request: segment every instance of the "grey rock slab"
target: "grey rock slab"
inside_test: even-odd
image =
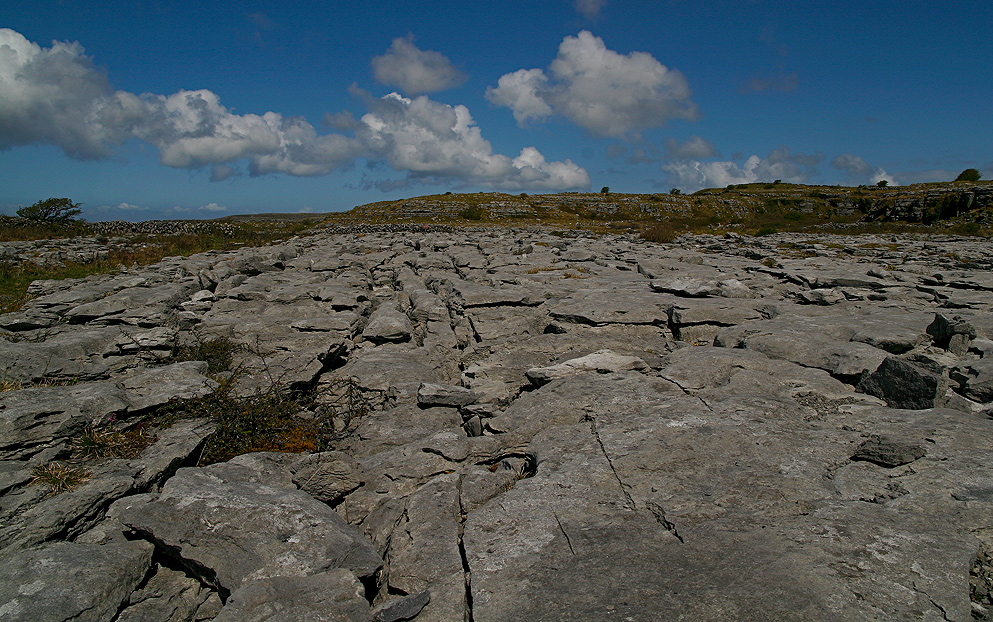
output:
[[[429,589],[407,596],[390,599],[375,608],[373,615],[375,622],[398,622],[414,619],[429,602],[431,598]]]
[[[968,343],[977,336],[976,328],[966,320],[959,316],[948,317],[940,313],[936,313],[933,322],[927,326],[926,331],[933,338],[936,345],[945,349],[955,349],[955,354],[962,355],[968,350]],[[957,335],[965,338],[956,341],[953,347],[952,342]]]
[[[524,334],[541,334],[548,325],[548,317],[543,309],[502,306],[494,307],[478,307],[465,310],[465,315],[470,321],[475,338],[485,342],[503,339]]]
[[[417,400],[419,405],[426,406],[439,406],[460,407],[469,405],[477,401],[478,395],[470,389],[460,386],[444,385],[429,383],[421,383],[417,391]]]
[[[823,369],[837,376],[847,378],[858,378],[865,371],[874,372],[887,356],[886,352],[864,343],[848,341],[852,335],[850,330],[826,326],[815,319],[784,315],[772,320],[762,321],[723,329],[715,335],[714,346],[754,349],[770,357],[792,361],[805,366]],[[835,335],[844,337],[839,339]]]
[[[977,402],[984,403],[993,402],[993,358],[986,356],[982,359],[969,361],[956,368],[957,375],[954,379],[962,384],[958,390],[966,397]]]
[[[198,459],[208,437],[215,430],[215,424],[208,420],[200,419],[180,420],[167,428],[155,431],[156,441],[144,450],[140,457],[132,461],[139,468],[135,478],[135,487],[139,490],[146,491],[161,484],[170,477],[182,466],[189,466]]]
[[[390,560],[389,571],[386,577],[390,586],[411,594],[427,590],[431,591],[431,599],[418,616],[418,620],[436,622],[463,619],[466,611],[466,585],[459,545],[460,531],[459,474],[451,473],[434,477],[405,500],[403,512],[395,524],[386,554]]]
[[[734,378],[743,371],[758,379],[757,384],[766,387],[764,395],[769,395],[773,387],[779,384],[779,379],[788,379],[791,394],[814,392],[831,399],[849,398],[871,404],[883,404],[880,400],[867,396],[853,395],[851,389],[822,370],[804,367],[792,362],[768,357],[760,352],[743,349],[700,347],[687,347],[676,350],[665,358],[660,373],[661,377],[675,383],[684,391],[690,394],[697,394],[703,390],[727,387],[729,394],[744,385],[735,382],[736,388],[731,388]]]
[[[432,436],[440,431],[455,429],[461,425],[462,418],[455,409],[445,407],[424,409],[412,403],[408,403],[384,410],[375,410],[360,418],[350,439],[343,441],[353,455],[360,458],[392,448],[409,444]]]
[[[871,462],[880,466],[891,468],[908,464],[926,455],[926,450],[920,442],[913,442],[903,439],[874,435],[857,447],[855,452],[852,456],[852,460]]]
[[[356,349],[350,354],[347,364],[335,372],[339,377],[354,378],[359,388],[366,393],[377,407],[387,404],[394,405],[405,402],[414,403],[416,399],[417,389],[422,382],[439,383],[444,381],[431,365],[430,354],[422,349],[412,350],[401,345],[386,344],[378,347]]]
[[[127,605],[114,622],[189,622],[195,619],[198,610],[208,598],[210,592],[202,587],[199,581],[187,576],[183,573],[160,566],[143,587],[132,594]]]
[[[808,290],[800,290],[797,295],[800,302],[810,304],[825,306],[837,304],[846,300],[846,296],[841,290],[834,288],[819,288]]]
[[[99,355],[107,349],[117,337],[115,329],[91,329],[77,330],[75,335],[67,331],[61,332],[40,343],[26,341],[14,342],[0,339],[0,375],[10,381],[19,381],[26,384],[51,380],[92,380],[106,378],[109,371],[108,366]]]
[[[174,399],[187,399],[204,396],[213,390],[217,383],[204,375],[207,369],[207,363],[203,361],[187,361],[156,368],[151,368],[139,371],[131,376],[121,379],[118,383],[133,413],[140,413],[165,404]]]
[[[364,484],[364,475],[361,465],[347,454],[337,451],[329,451],[307,455],[291,464],[289,470],[293,477],[293,482],[302,490],[316,499],[325,503],[332,504]]]
[[[712,297],[721,295],[721,291],[717,282],[676,276],[668,278],[658,278],[650,282],[650,286],[653,291],[659,292],[670,293],[682,297]]]
[[[545,304],[550,316],[558,321],[594,325],[615,324],[645,324],[666,325],[669,317],[668,310],[671,305],[670,299],[666,295],[646,293],[643,286],[637,287],[627,284],[614,288],[600,288],[582,289],[561,300],[549,300]]]
[[[325,505],[301,491],[252,481],[255,471],[245,466],[227,463],[204,468],[180,469],[163,487],[161,494],[154,496],[140,495],[122,500],[114,508],[117,518],[132,531],[151,540],[199,574],[200,579],[214,586],[225,595],[253,580],[279,576],[308,576],[336,568],[346,568],[360,577],[371,577],[383,564],[370,543]]]
[[[110,414],[124,412],[131,405],[123,391],[109,382],[91,382],[70,386],[28,388],[0,393],[0,459],[25,459],[47,448],[67,444],[68,439],[82,431],[87,425],[106,421]]]
[[[531,306],[541,303],[526,288],[511,286],[496,287],[482,283],[454,278],[448,278],[443,285],[435,285],[434,287],[450,291],[455,295],[463,308],[468,308],[490,306]]]
[[[930,312],[909,312],[898,309],[893,309],[871,313],[859,319],[857,330],[850,340],[867,344],[893,354],[901,354],[927,345],[931,340],[925,329],[930,319]]]
[[[277,576],[252,580],[231,594],[224,606],[214,620],[218,622],[371,622],[373,618],[368,603],[365,599],[363,586],[351,572],[343,569],[335,569],[308,576]]]
[[[559,378],[586,372],[609,373],[632,370],[640,371],[648,369],[647,363],[638,357],[622,355],[609,350],[605,349],[584,356],[568,360],[553,366],[529,369],[526,373],[527,378],[535,385],[542,385]]]
[[[101,545],[60,542],[6,554],[0,562],[0,613],[4,620],[31,622],[62,622],[66,620],[77,620],[81,622],[108,622],[116,617],[119,609],[142,580],[151,564],[153,547],[147,542],[130,542]]]
[[[54,539],[70,539],[84,532],[103,519],[110,505],[116,500],[136,492],[134,477],[137,471],[136,467],[127,465],[124,461],[113,461],[101,468],[92,468],[93,474],[91,478],[71,491],[43,498],[36,504],[23,508],[12,517],[5,517],[4,524],[0,529],[0,548],[17,548],[31,546]]]
[[[375,343],[409,341],[413,327],[409,317],[397,309],[393,303],[384,303],[374,311],[362,333],[362,338]]]

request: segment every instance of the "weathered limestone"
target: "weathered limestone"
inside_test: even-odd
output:
[[[629,236],[531,230],[426,230],[311,234],[270,247],[200,255],[86,280],[34,283],[35,297],[18,313],[1,316],[0,367],[13,390],[0,393],[0,619],[141,622],[351,620],[653,620],[971,620],[993,611],[993,487],[993,284],[988,241],[946,236],[696,235],[657,245]],[[307,397],[293,416],[304,422],[351,402],[350,418],[333,421],[326,450],[308,455],[249,453],[220,464],[196,466],[215,422],[183,419],[149,431],[157,440],[134,459],[81,460],[72,445],[91,425],[127,430],[164,405],[211,394],[232,372],[213,376],[203,361],[175,362],[173,345],[203,343],[216,338],[234,343],[235,395],[275,389]],[[55,461],[79,463],[90,471],[89,480],[58,496],[33,483],[35,466]]]

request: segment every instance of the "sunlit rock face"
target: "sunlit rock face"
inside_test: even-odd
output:
[[[0,618],[7,620],[601,620],[739,620],[991,619],[993,584],[993,462],[993,274],[988,241],[947,236],[697,235],[658,245],[628,235],[418,226],[323,229],[266,247],[207,253],[70,282],[37,282],[22,310],[0,317],[4,393],[0,393]],[[112,433],[131,434],[131,453],[110,451]],[[231,458],[233,443],[251,435],[250,452]],[[76,250],[99,253],[103,243],[93,238]]]

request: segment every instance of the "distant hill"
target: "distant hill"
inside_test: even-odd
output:
[[[993,182],[943,182],[891,187],[865,186],[856,187],[818,186],[778,183],[732,185],[721,189],[707,189],[691,194],[560,193],[554,194],[450,193],[366,204],[343,213],[326,215],[325,222],[337,224],[367,224],[404,223],[524,226],[533,224],[638,229],[659,221],[683,229],[717,228],[758,229],[769,226],[794,230],[832,223],[842,225],[860,223],[901,223],[970,229],[969,233],[987,232],[993,225]]]

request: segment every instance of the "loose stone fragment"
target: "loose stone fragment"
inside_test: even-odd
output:
[[[460,407],[470,405],[478,399],[477,394],[473,391],[464,387],[429,383],[421,383],[417,392],[418,404],[428,407],[433,406],[443,406]]]
[[[542,385],[556,379],[584,372],[593,371],[600,373],[607,373],[630,370],[638,371],[648,369],[647,363],[639,357],[623,355],[604,349],[585,356],[569,360],[554,366],[529,369],[526,373],[527,378],[535,385]]]
[[[891,438],[886,436],[872,435],[869,439],[860,444],[852,456],[852,461],[867,461],[884,467],[891,468],[910,463],[926,455],[925,449],[918,444]]]
[[[414,619],[420,612],[430,601],[430,590],[425,590],[417,593],[399,598],[392,599],[382,604],[374,610],[373,614],[375,622],[398,622]]]

